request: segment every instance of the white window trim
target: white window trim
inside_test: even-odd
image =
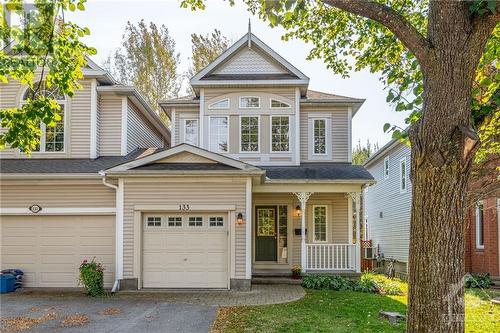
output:
[[[219,115],[212,115],[214,116],[209,116],[208,129],[208,143],[207,150],[217,153],[229,153],[230,149],[230,128],[231,128],[230,124],[230,120],[229,116]],[[226,118],[227,120],[227,151],[219,151],[221,150],[213,151],[211,149],[211,138],[210,133],[212,118]]]
[[[144,219],[145,227],[145,228],[150,229],[156,229],[164,227],[164,220],[162,216],[158,215],[145,215]],[[160,226],[149,226],[148,223],[148,219],[150,218],[160,218]]]
[[[40,151],[33,151],[30,153],[35,155],[40,154],[62,154],[66,152],[66,147],[68,143],[69,133],[68,135],[69,127],[68,123],[70,103],[68,96],[65,95],[65,100],[56,100],[57,104],[64,105],[64,116],[63,120],[64,128],[64,135],[63,150],[57,151],[45,151],[46,131],[46,124],[42,121],[40,124],[40,128],[42,132],[40,139]],[[30,87],[27,84],[21,91],[19,103],[19,107],[25,104],[24,96]]]
[[[291,104],[279,99],[271,97],[269,100],[269,108],[272,109],[276,110],[277,109],[291,109]],[[283,107],[273,107],[272,105],[272,101],[274,100],[278,102],[283,103],[287,105],[289,106]]]
[[[225,99],[218,100],[208,105],[208,109],[211,110],[223,110],[230,109],[230,99],[228,98],[223,98]],[[213,106],[216,104],[221,102],[226,101],[227,99],[228,105],[227,107],[219,107]]]
[[[199,128],[200,126],[200,122],[198,118],[185,118],[187,119],[183,119],[183,134],[182,141],[183,143],[187,143],[186,140],[186,122],[189,121],[196,121],[197,125],[197,142],[193,144],[191,143],[192,145],[199,146],[200,138],[200,132]]]
[[[210,228],[217,228],[221,229],[225,227],[226,225],[226,218],[225,220],[224,216],[220,215],[219,216],[213,215],[208,217],[207,227]],[[210,219],[212,218],[222,218],[222,221],[223,225],[221,226],[211,226],[210,223]]]
[[[390,160],[389,156],[387,156],[384,158],[383,165],[383,173],[384,179],[389,179],[390,177]],[[386,168],[386,161],[387,163],[387,171]]]
[[[242,109],[260,109],[261,107],[261,98],[258,96],[240,96],[239,99],[239,108]],[[243,98],[257,98],[259,106],[257,107],[243,107],[241,103],[241,102]]]
[[[479,206],[481,205],[483,208],[483,222],[482,220],[483,226],[483,236],[484,234],[484,205],[483,201],[478,201],[475,206],[475,231],[476,229],[475,235],[475,239],[476,249],[484,250],[484,235],[483,238],[483,244],[480,244],[479,229]]]
[[[203,216],[199,215],[197,216],[189,216],[187,217],[186,226],[189,228],[201,228],[205,227],[205,220]],[[196,218],[197,218],[201,217],[202,221],[202,225],[201,226],[191,225],[188,223],[190,222],[189,220],[191,217]]]
[[[408,166],[407,164],[406,157],[404,157],[399,160],[399,184],[400,194],[403,194],[407,192],[408,188],[408,169],[407,171]],[[402,186],[403,184],[402,180],[403,178],[402,169],[402,165],[404,161],[405,169],[404,179],[405,181],[405,187],[404,190]]]
[[[165,227],[168,228],[183,228],[184,226],[184,220],[183,216],[179,215],[167,215],[165,218]],[[178,218],[180,217],[181,219],[181,226],[170,226],[168,225],[169,221],[169,218]]]
[[[313,218],[312,222],[313,226],[313,242],[316,243],[327,243],[328,241],[328,206],[326,205],[313,205]],[[324,241],[316,240],[316,236],[315,229],[316,229],[315,222],[315,209],[318,207],[324,207],[325,209],[325,239]]]
[[[261,119],[260,115],[240,115],[239,118],[239,129],[238,133],[239,139],[239,153],[244,154],[253,154],[260,153],[261,143]],[[256,151],[242,151],[241,147],[242,141],[242,133],[241,129],[242,123],[242,118],[246,118],[244,117],[254,117],[258,118],[258,150]]]
[[[270,137],[269,141],[270,147],[270,151],[273,153],[281,154],[282,153],[286,154],[291,152],[291,117],[288,115],[270,115],[270,122],[269,129]],[[272,126],[273,118],[277,118],[279,117],[284,117],[288,118],[289,127],[288,146],[288,150],[286,151],[274,151],[273,149]]]
[[[312,138],[312,155],[315,156],[328,156],[330,147],[329,142],[329,134],[328,128],[329,130],[328,123],[328,118],[316,117],[311,117],[312,121],[312,134],[311,132]],[[317,120],[323,120],[325,123],[325,153],[315,153],[314,140],[315,139],[314,122]]]

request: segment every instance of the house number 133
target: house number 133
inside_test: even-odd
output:
[[[180,204],[179,206],[179,210],[182,211],[188,211],[190,208],[188,204]]]

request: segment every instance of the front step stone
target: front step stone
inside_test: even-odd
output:
[[[265,285],[273,285],[277,284],[286,285],[300,285],[302,284],[302,280],[293,279],[285,277],[256,277],[252,278],[252,284]]]

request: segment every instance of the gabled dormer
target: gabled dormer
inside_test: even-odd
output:
[[[249,31],[215,60],[193,77],[190,81],[194,95],[159,102],[172,121],[172,145],[187,143],[249,163],[257,165],[299,165],[303,162],[350,162],[351,138],[351,119],[364,100],[308,90],[309,78]]]

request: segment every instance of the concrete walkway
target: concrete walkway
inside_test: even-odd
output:
[[[87,297],[82,291],[56,291],[28,290],[2,295],[0,299],[0,332],[22,331],[27,332],[135,332],[157,333],[162,332],[207,332],[216,316],[217,306],[228,306],[259,305],[289,302],[302,298],[306,292],[298,285],[254,285],[251,292],[216,291],[139,291],[121,292],[115,295],[96,298]]]

